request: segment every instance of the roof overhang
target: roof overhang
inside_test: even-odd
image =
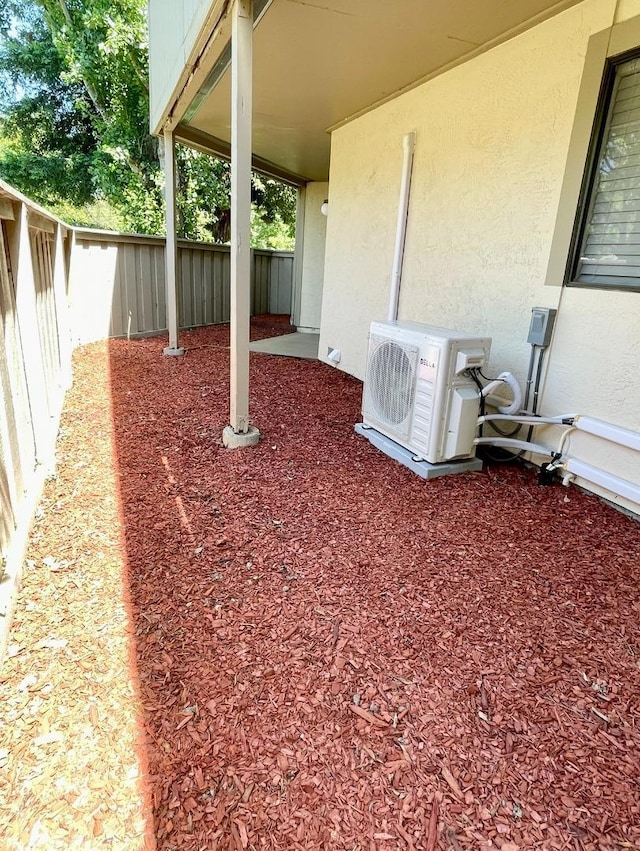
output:
[[[331,131],[369,110],[520,33],[580,1],[512,0],[506,4],[503,0],[387,0],[254,0],[255,17],[254,36],[253,131],[254,167],[293,183],[328,179]],[[182,86],[164,114],[179,140],[226,157],[230,147],[230,5],[216,1],[211,6]]]

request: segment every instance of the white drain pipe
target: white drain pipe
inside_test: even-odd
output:
[[[391,285],[387,320],[392,321],[397,320],[399,297],[406,233],[411,180],[416,138],[415,132],[410,132],[403,137],[403,148],[404,152],[395,245],[391,279]]]

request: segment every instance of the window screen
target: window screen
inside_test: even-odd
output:
[[[572,282],[586,286],[640,289],[640,58],[615,66],[608,94],[608,104],[604,112],[605,127],[599,127],[601,140],[595,157],[578,243],[578,254],[573,265]]]

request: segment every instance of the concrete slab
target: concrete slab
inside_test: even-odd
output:
[[[249,346],[249,351],[273,355],[316,360],[318,356],[319,334],[297,332],[251,342]]]
[[[357,423],[354,428],[357,433],[368,439],[371,444],[391,458],[402,464],[421,477],[427,479],[457,473],[482,470],[483,462],[478,458],[474,458],[435,464],[424,461],[414,460],[414,454],[386,436],[371,427],[365,427],[363,423]]]

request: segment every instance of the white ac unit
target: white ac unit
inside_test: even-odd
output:
[[[413,453],[416,458],[434,464],[473,457],[479,404],[479,389],[466,370],[484,367],[488,359],[492,340],[410,321],[380,321],[371,323],[363,402],[363,425],[377,430]]]

